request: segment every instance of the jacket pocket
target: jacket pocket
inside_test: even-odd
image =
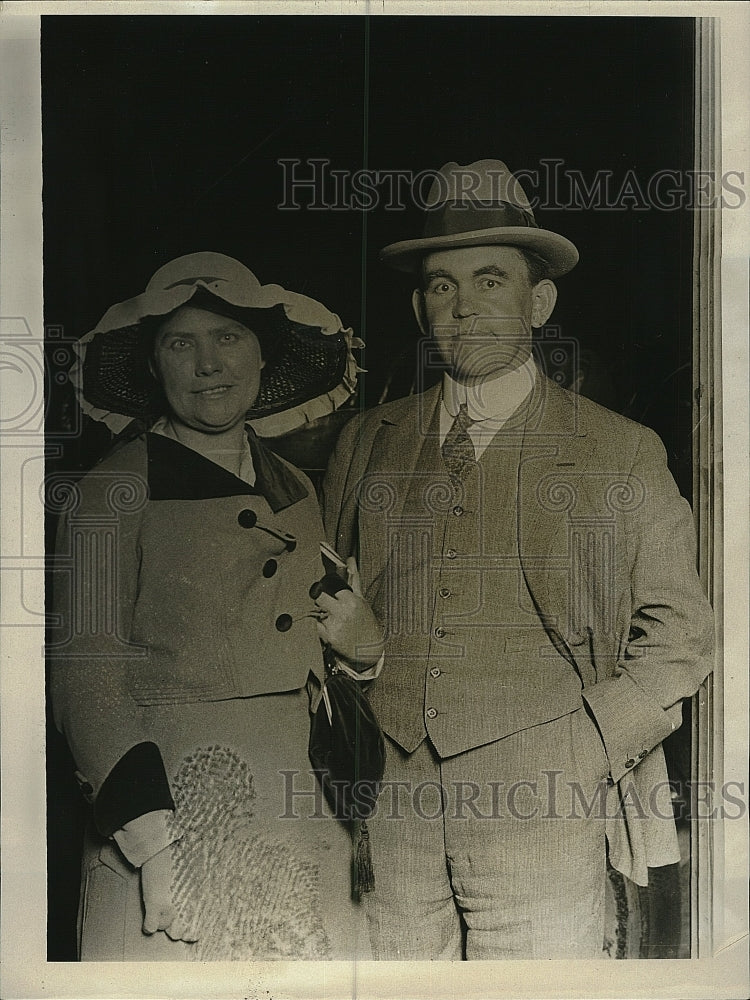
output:
[[[535,629],[530,635],[514,634],[506,636],[502,644],[502,652],[506,654],[516,654],[521,655],[525,654],[531,656],[536,655],[540,656],[551,653],[552,649],[548,636]]]

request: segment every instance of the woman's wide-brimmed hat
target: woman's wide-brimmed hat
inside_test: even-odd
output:
[[[552,278],[565,274],[575,266],[580,256],[574,244],[561,235],[539,227],[528,199],[521,184],[501,160],[483,159],[465,166],[452,162],[445,164],[435,175],[425,203],[425,221],[422,237],[390,244],[381,251],[381,260],[401,270],[416,272],[425,254],[443,250],[492,245],[507,245],[531,251],[542,257],[547,264],[546,276]]]
[[[153,275],[142,294],[111,306],[96,327],[73,345],[78,358],[69,373],[83,412],[119,434],[134,418],[148,423],[164,413],[164,396],[148,365],[156,327],[171,313],[188,303],[238,320],[258,335],[264,360],[259,395],[246,419],[260,435],[274,437],[331,412],[345,403],[355,391],[358,367],[351,350],[364,346],[350,328],[344,328],[339,317],[313,299],[273,284],[261,285],[255,275],[239,261],[220,253],[200,252],[180,257],[164,265]]]

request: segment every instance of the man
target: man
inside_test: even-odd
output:
[[[375,956],[384,959],[566,958],[601,957],[606,860],[638,884],[647,884],[647,869],[679,860],[661,741],[681,723],[681,700],[693,693],[711,668],[712,617],[695,571],[692,516],[667,469],[664,450],[655,433],[561,388],[537,371],[531,353],[531,329],[546,324],[557,300],[553,280],[576,266],[578,251],[566,238],[538,227],[522,187],[501,161],[483,160],[464,168],[450,162],[436,176],[423,236],[385,248],[381,259],[416,275],[413,309],[422,332],[433,339],[445,368],[441,385],[377,408],[344,429],[324,481],[326,528],[343,556],[357,554],[365,593],[386,629],[386,664],[369,693],[387,737],[387,771],[377,814],[369,823],[376,886],[367,903]]]

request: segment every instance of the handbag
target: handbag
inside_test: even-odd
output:
[[[338,662],[329,645],[323,650],[326,672],[320,704],[312,716],[309,744],[309,756],[327,801],[336,818],[350,823],[354,831],[356,887],[358,894],[371,891],[374,886],[374,876],[366,821],[374,812],[385,766],[385,743],[381,728],[360,682],[349,676]]]
[[[335,663],[328,668],[321,702],[311,721],[309,756],[318,775],[329,805],[337,818],[351,821],[368,819],[374,811],[385,764],[385,748],[382,730],[361,685],[338,668]]]

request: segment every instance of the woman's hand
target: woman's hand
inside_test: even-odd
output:
[[[320,594],[315,603],[326,614],[318,623],[318,634],[323,641],[329,643],[336,653],[354,665],[365,668],[377,663],[383,652],[383,630],[362,594],[361,583],[355,558],[347,558],[347,576],[351,590],[341,590],[333,597],[325,593]]]
[[[178,914],[173,901],[172,890],[173,865],[171,844],[147,860],[141,867],[141,888],[145,914],[142,927],[143,932],[149,936],[162,930],[174,941],[194,942],[199,938]]]

